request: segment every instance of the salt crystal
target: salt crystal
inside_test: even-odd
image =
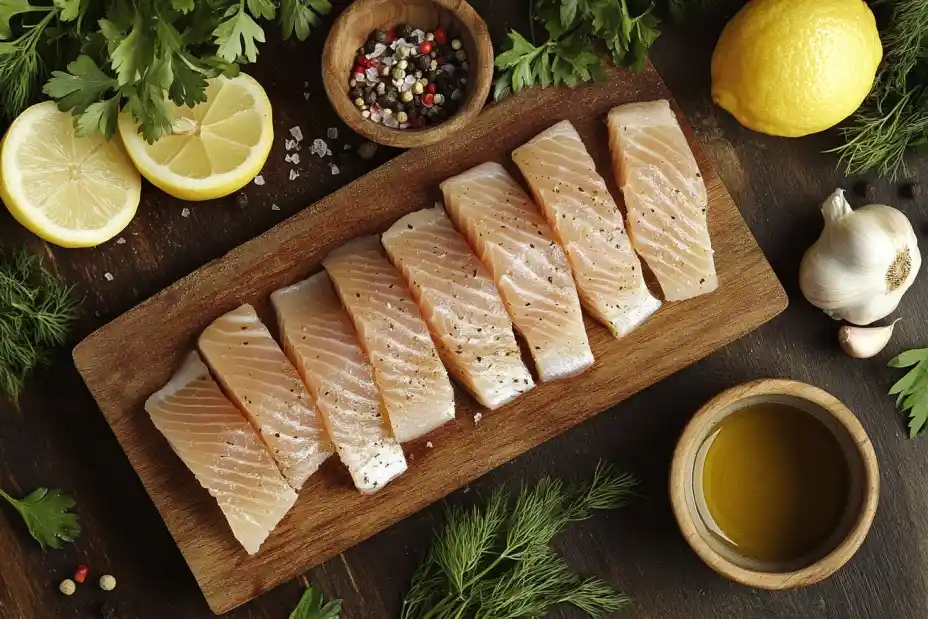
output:
[[[119,238],[118,238],[116,242],[118,245],[122,245],[126,244],[126,242],[125,238],[121,237]]]
[[[303,136],[300,126],[295,126],[290,129],[289,132],[297,142],[303,141]]]
[[[293,163],[292,159],[292,155],[288,154],[286,155],[285,156],[285,162],[288,163]]]
[[[397,60],[394,57],[390,56],[392,57],[387,57],[383,59],[382,64],[388,66],[392,66],[396,64]]]
[[[274,204],[272,204],[271,209],[273,211],[280,211],[280,207],[278,205]]]
[[[417,41],[420,45],[425,39],[425,32],[420,29],[416,29],[412,31],[411,35],[416,38]]]
[[[343,144],[342,150],[345,151],[349,151],[353,148],[351,144],[346,144]]]
[[[333,154],[334,153],[330,150],[332,149],[327,148],[325,155],[331,157]]]
[[[339,169],[334,163],[330,163],[331,175],[336,175],[340,174],[340,170]]]
[[[383,121],[384,126],[396,129],[400,125],[393,115],[384,116]]]
[[[259,186],[264,186],[265,184],[265,180],[262,175],[255,176],[254,183]]]
[[[426,447],[430,449],[434,448],[433,447],[433,443],[430,441],[429,440],[426,444]]]
[[[366,78],[369,82],[374,83],[378,82],[379,75],[379,71],[377,67],[368,67],[365,71]]]
[[[309,92],[305,92],[303,93],[304,99],[308,101],[310,98],[310,94]]]
[[[441,105],[444,101],[444,96],[439,93],[434,95],[434,103],[437,105]]]
[[[407,44],[404,38],[398,38],[391,42],[390,45],[391,49],[396,50],[399,46],[403,45],[403,46],[407,45]]]
[[[387,50],[387,46],[381,43],[376,43],[375,46],[374,51],[369,54],[366,54],[366,58],[371,59],[380,57]]]
[[[291,156],[291,160],[293,164],[299,164],[300,162],[300,155],[295,153]]]
[[[299,173],[295,170],[291,169],[289,173],[289,180],[292,181],[299,177]]]
[[[399,128],[399,129],[404,130],[408,128],[409,127],[409,123],[400,123]]]
[[[328,139],[330,139],[334,140],[338,138],[339,132],[337,128],[335,127],[329,127],[327,130],[326,134]]]
[[[456,89],[452,92],[451,97],[450,97],[452,101],[456,101],[461,99],[463,95],[463,91],[460,89]]]
[[[317,155],[321,158],[324,157],[328,149],[326,142],[318,138],[312,142],[311,153]]]
[[[104,278],[108,281],[112,282],[114,279],[113,273],[107,272],[104,274]]]
[[[479,412],[474,415],[473,420],[475,425],[479,424],[483,416],[482,413]]]
[[[304,81],[304,88],[309,87],[309,83],[308,81]]]
[[[289,151],[295,148],[297,144],[295,140],[287,139],[285,139],[285,149]]]
[[[186,207],[182,209],[181,214],[182,217],[187,218],[190,216],[190,209]]]

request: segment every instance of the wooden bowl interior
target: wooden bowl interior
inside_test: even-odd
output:
[[[753,391],[738,393],[738,397],[726,397],[727,391],[701,409],[687,428],[674,456],[671,491],[675,515],[688,541],[707,564],[723,575],[750,586],[771,589],[783,589],[809,585],[830,576],[847,562],[860,545],[872,522],[878,494],[878,478],[875,455],[863,429],[852,413],[831,396],[813,387],[790,381],[768,381],[767,389],[755,384]],[[708,449],[721,422],[731,414],[746,407],[763,402],[777,402],[800,409],[820,420],[834,435],[845,456],[849,478],[849,493],[843,516],[830,536],[808,554],[783,563],[764,562],[741,554],[727,542],[708,510],[702,490],[702,471]],[[790,385],[802,386],[801,393],[790,393],[793,389]]]
[[[343,120],[359,133],[381,143],[404,147],[420,146],[437,141],[463,125],[462,119],[475,117],[486,99],[492,77],[492,47],[486,27],[470,6],[458,0],[361,0],[351,7],[341,16],[330,34],[324,54],[324,69],[325,86],[333,105]],[[449,41],[454,38],[461,40],[469,66],[469,77],[464,97],[456,114],[440,124],[419,130],[396,130],[364,119],[349,97],[349,77],[359,50],[376,29],[388,30],[403,22],[428,32],[440,27],[446,31]],[[463,14],[464,19],[459,18],[452,6]]]

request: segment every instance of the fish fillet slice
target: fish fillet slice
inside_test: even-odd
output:
[[[334,450],[304,384],[268,330],[258,317],[253,307],[246,304],[214,321],[199,337],[200,351],[222,386],[263,438],[284,476],[295,489],[299,489]]]
[[[440,355],[449,371],[473,394],[480,404],[493,410],[511,401],[534,386],[533,378],[524,364],[512,330],[512,324],[493,281],[462,235],[457,231],[443,209],[438,207],[412,213],[396,222],[382,237],[383,244],[394,265],[402,272],[438,347]]]
[[[523,335],[534,358],[540,379],[544,381],[576,375],[590,366],[594,360],[585,330],[578,296],[564,252],[553,239],[553,233],[529,197],[503,167],[496,163],[485,163],[443,182],[441,186],[449,214],[492,275],[516,329]]]
[[[615,337],[624,336],[641,324],[659,308],[661,303],[649,292],[644,281],[640,262],[632,247],[625,229],[623,218],[578,133],[569,121],[562,121],[537,136],[513,152],[513,159],[523,173],[542,212],[567,256],[582,302],[591,315],[608,327]]]
[[[297,500],[297,495],[281,474],[262,440],[241,413],[224,395],[197,353],[191,352],[170,382],[146,401],[145,408],[157,428],[204,488],[216,499],[236,538],[249,554],[253,555]]]
[[[376,237],[361,237],[335,250],[324,261],[324,265],[356,329],[362,349],[366,352],[374,369],[374,377],[397,441],[406,442],[421,437],[454,418],[455,412],[452,387],[421,314],[402,277],[384,255],[380,242]]]
[[[615,171],[626,202],[632,244],[655,274],[667,300],[683,300],[713,291],[718,284],[707,224],[707,192],[695,158],[667,100],[622,105],[612,109],[608,115],[610,143]]]
[[[303,378],[325,421],[340,458],[349,471],[356,486],[362,493],[376,492],[407,469],[407,463],[401,447],[395,439],[383,414],[370,363],[358,344],[354,328],[336,296],[328,276],[323,272],[292,286],[274,292],[271,296],[286,353]]]

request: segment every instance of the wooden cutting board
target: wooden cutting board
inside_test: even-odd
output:
[[[650,66],[641,74],[615,70],[608,82],[574,90],[559,89],[529,90],[487,109],[473,124],[443,143],[405,153],[169,287],[89,336],[74,350],[75,363],[187,561],[213,611],[224,613],[351,547],[507,461],[703,357],[761,325],[786,308],[788,298],[707,157],[685,125],[709,192],[709,224],[720,282],[718,291],[689,301],[665,304],[649,321],[623,340],[614,340],[602,326],[586,321],[596,362],[593,368],[577,378],[540,385],[511,405],[490,413],[459,390],[457,419],[416,444],[406,445],[411,467],[406,474],[373,497],[357,494],[337,459],[332,457],[301,491],[298,503],[255,556],[248,556],[233,537],[215,501],[202,489],[151,423],[143,408],[144,400],[168,380],[203,328],[220,315],[247,301],[267,313],[269,293],[318,271],[323,256],[354,236],[381,231],[407,212],[431,206],[440,197],[439,182],[483,161],[496,160],[512,168],[509,152],[562,118],[573,121],[607,180],[611,178],[604,114],[615,104],[671,97],[656,71]],[[478,425],[473,418],[479,411],[484,415]]]

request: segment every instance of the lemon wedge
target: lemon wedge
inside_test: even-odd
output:
[[[189,201],[199,201],[223,197],[240,189],[256,177],[267,160],[273,140],[271,104],[264,90],[256,80],[243,73],[232,79],[221,77],[209,80],[206,101],[192,108],[167,103],[175,118],[172,133],[149,145],[138,132],[137,125],[127,111],[119,117],[119,131],[129,155],[143,176],[154,185],[172,196]]]
[[[89,137],[75,136],[73,115],[59,110],[54,102],[44,102],[28,108],[10,126],[0,147],[0,199],[19,222],[38,236],[52,243],[68,248],[96,246],[114,237],[128,225],[136,213],[140,201],[141,179],[119,140],[107,140],[99,133]]]

